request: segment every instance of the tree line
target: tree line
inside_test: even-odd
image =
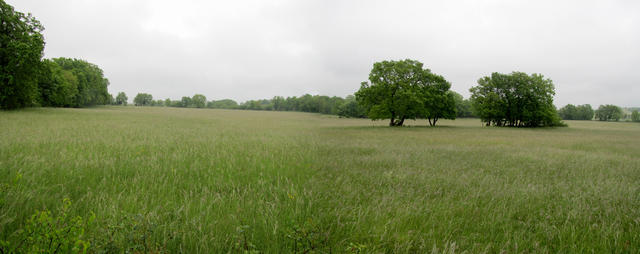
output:
[[[14,10],[12,6],[0,0],[0,17],[2,21],[0,25],[0,109],[13,109],[31,106],[76,107],[110,104],[112,99],[107,90],[109,83],[98,66],[83,60],[66,58],[42,59],[45,44],[42,32],[44,28],[40,22],[30,14],[25,14]]]
[[[193,108],[231,109],[244,110],[288,111],[304,112],[337,115],[343,117],[361,118],[366,117],[363,110],[356,101],[354,96],[350,95],[344,98],[336,96],[331,97],[322,95],[312,95],[308,94],[298,97],[295,96],[289,97],[276,96],[271,99],[251,100],[239,103],[234,100],[230,99],[215,100],[207,101],[207,97],[201,94],[196,94],[190,97],[185,95],[179,100],[172,100],[168,98],[164,100],[154,100],[152,95],[147,93],[138,93],[133,100],[135,106],[161,106],[170,107]],[[114,105],[127,105],[128,98],[124,92],[120,92],[114,100]]]
[[[628,108],[630,113],[626,113],[621,107],[611,104],[601,105],[595,110],[588,104],[580,105],[576,106],[572,104],[568,104],[558,110],[559,114],[563,120],[591,120],[595,119],[601,121],[619,121],[625,118],[627,121],[640,122],[640,114],[637,108]]]

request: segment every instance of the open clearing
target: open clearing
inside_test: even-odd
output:
[[[634,252],[640,250],[640,124],[587,121],[567,121],[570,127],[531,129],[483,127],[478,119],[442,120],[436,128],[425,127],[426,121],[409,122],[413,127],[389,128],[386,121],[373,122],[362,119],[341,119],[330,116],[302,113],[171,108],[101,107],[88,109],[60,109],[40,108],[0,113],[0,183],[12,187],[3,194],[4,202],[0,208],[0,239],[8,239],[36,210],[49,209],[55,214],[65,197],[72,201],[70,213],[87,218],[93,212],[97,219],[85,229],[93,251],[133,248],[145,252],[160,251],[194,253],[254,250],[267,253],[296,252],[432,252],[549,252]]]

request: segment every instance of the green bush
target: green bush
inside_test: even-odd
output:
[[[95,220],[95,215],[92,213],[89,219],[85,221],[82,217],[78,216],[74,217],[69,216],[69,209],[72,202],[68,199],[64,199],[62,207],[58,211],[57,216],[54,216],[49,210],[36,211],[26,222],[23,228],[18,230],[9,239],[0,241],[0,252],[5,253],[85,253],[91,244],[84,239],[85,228]]]

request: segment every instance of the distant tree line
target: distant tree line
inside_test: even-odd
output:
[[[595,119],[601,121],[618,121],[623,120],[636,122],[640,122],[640,115],[637,108],[626,108],[624,109],[618,106],[610,104],[601,105],[595,110],[592,109],[591,105],[587,104],[575,106],[576,105],[568,104],[557,111],[563,120],[591,120]],[[631,113],[625,113],[625,111],[629,112]]]
[[[276,96],[271,99],[251,100],[239,103],[231,99],[214,100],[208,101],[204,95],[198,94],[191,97],[184,96],[179,100],[172,100],[168,98],[164,100],[154,100],[152,95],[147,93],[138,93],[133,100],[135,106],[150,106],[192,108],[201,108],[224,109],[278,111],[291,111],[317,113],[335,115],[348,118],[367,118],[365,110],[357,101],[355,95],[349,95],[344,98],[335,96],[331,97],[322,95],[313,95],[307,94],[297,97],[296,96],[288,97]],[[475,117],[471,110],[471,102],[455,92],[449,91],[454,98],[454,102],[456,106],[456,117]],[[114,105],[122,105],[126,106],[128,97],[124,92],[119,92],[117,96],[114,100]]]
[[[335,96],[331,97],[327,96],[306,94],[299,97],[288,97],[276,96],[271,99],[251,100],[242,103],[238,103],[230,99],[215,100],[207,101],[207,98],[201,94],[197,94],[191,97],[184,96],[179,100],[172,100],[168,98],[164,100],[154,100],[152,95],[147,93],[138,93],[133,100],[135,106],[162,106],[171,107],[194,108],[236,109],[241,110],[291,111],[306,112],[337,115],[343,117],[348,117],[361,118],[366,117],[363,110],[356,101],[354,96],[350,95],[345,98]],[[127,96],[124,92],[120,92],[115,100],[115,105],[126,105]]]
[[[594,116],[594,111],[591,106],[592,105],[587,104],[581,105],[576,106],[572,104],[569,104],[558,110],[560,117],[564,120],[592,120]]]
[[[595,118],[601,121],[619,121],[623,116],[623,110],[619,107],[614,105],[609,104],[605,105],[601,105],[595,112]]]

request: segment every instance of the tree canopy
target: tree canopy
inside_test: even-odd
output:
[[[51,59],[64,70],[69,71],[77,78],[77,94],[75,97],[75,106],[79,107],[110,104],[111,100],[111,96],[108,92],[107,88],[110,82],[104,77],[102,69],[101,69],[96,65],[80,59],[64,58],[55,58]]]
[[[191,99],[191,106],[197,108],[205,108],[207,103],[206,98],[204,95],[199,94],[195,94]]]
[[[415,119],[421,117],[428,118],[431,125],[435,125],[439,118],[455,119],[455,104],[453,94],[448,93],[450,85],[443,77],[432,73],[429,69],[424,69],[422,63],[414,60],[407,59],[398,61],[384,61],[375,63],[369,75],[369,82],[361,82],[361,88],[355,94],[358,102],[364,109],[367,116],[373,120],[384,119],[390,119],[389,126],[403,126],[405,119]]]
[[[13,109],[28,106],[35,104],[38,97],[38,72],[42,69],[41,60],[43,54],[44,46],[43,27],[37,19],[30,14],[25,14],[14,10],[12,6],[0,0],[0,108],[5,109]]]
[[[640,114],[638,110],[633,110],[631,116],[631,120],[634,122],[640,122]]]
[[[39,101],[41,106],[60,107],[72,107],[76,106],[76,97],[78,93],[78,78],[70,71],[64,69],[54,61],[48,59],[44,59],[42,64],[43,64],[38,80],[39,95],[40,95]]]
[[[478,85],[470,89],[471,95],[472,105],[476,115],[480,117],[482,121],[488,125],[518,127],[559,126],[564,125],[561,121],[553,104],[553,96],[555,95],[554,86],[550,79],[545,79],[541,74],[534,74],[530,75],[520,72],[514,72],[509,74],[494,73],[490,76],[482,78],[478,80]]]
[[[118,105],[122,105],[126,106],[128,102],[128,98],[124,92],[119,92],[116,98],[115,99],[115,104]]]
[[[603,121],[619,121],[619,119],[623,117],[623,110],[619,107],[615,105],[608,104],[606,105],[600,105],[598,109],[595,112],[595,116],[598,120]]]
[[[134,105],[137,106],[152,106],[153,100],[153,98],[151,94],[145,93],[139,93],[135,96],[134,101]]]
[[[558,110],[558,113],[563,120],[592,120],[594,115],[594,111],[591,106],[592,105],[587,104],[581,105],[576,106],[571,104],[569,104],[564,107]]]
[[[452,91],[449,92],[453,94],[453,96],[456,107],[456,117],[459,118],[465,118],[474,117],[472,110],[472,108],[471,101],[468,99],[464,99],[463,96],[456,92]]]

